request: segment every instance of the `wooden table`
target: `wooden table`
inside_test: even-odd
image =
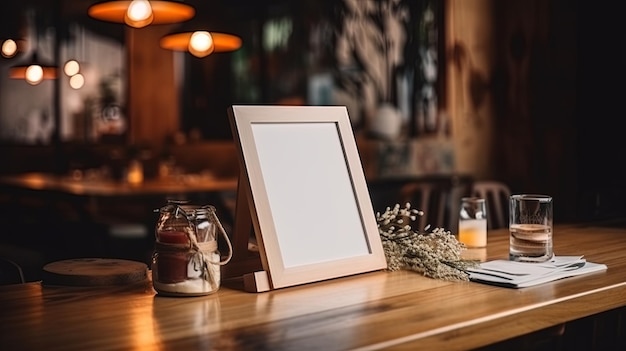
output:
[[[449,282],[431,279],[411,272],[375,272],[255,294],[242,291],[239,280],[225,281],[217,294],[202,297],[176,298],[156,296],[149,280],[133,286],[97,288],[55,287],[32,283],[0,287],[0,350],[139,350],[157,349],[180,350],[370,350],[387,348],[413,350],[461,350],[477,348],[599,313],[626,307],[626,229],[577,225],[555,227],[555,251],[557,255],[584,255],[589,261],[607,264],[609,270],[518,290],[467,282]],[[508,231],[489,231],[488,259],[508,257]]]
[[[79,196],[119,197],[124,196],[145,196],[150,195],[185,194],[203,192],[228,191],[237,189],[237,178],[231,178],[225,179],[199,175],[184,175],[162,179],[148,179],[136,185],[110,179],[74,179],[68,176],[62,176],[45,173],[25,173],[27,174],[9,175],[0,177],[0,184],[18,189],[55,192]]]
[[[131,184],[106,178],[84,179],[75,179],[71,177],[46,173],[27,173],[15,175],[0,176],[0,185],[3,195],[13,195],[18,202],[25,198],[35,198],[51,204],[66,201],[85,219],[94,221],[105,214],[107,209],[117,209],[129,204],[138,203],[142,205],[142,211],[149,213],[153,210],[165,204],[168,198],[183,200],[196,197],[208,201],[201,204],[214,204],[218,209],[218,213],[231,217],[231,205],[224,203],[224,199],[216,194],[224,192],[236,192],[238,184],[238,178],[219,178],[192,174],[153,179],[149,179],[137,184]]]
[[[43,242],[52,234],[58,239],[38,250],[42,255],[70,259],[76,255],[122,256],[142,260],[148,259],[147,251],[151,249],[152,230],[158,217],[155,210],[165,205],[168,199],[185,200],[201,205],[209,204],[215,206],[220,221],[227,226],[232,225],[235,205],[235,196],[238,184],[238,178],[221,178],[198,174],[177,175],[165,178],[147,179],[137,185],[111,179],[85,176],[79,180],[67,175],[59,175],[47,173],[25,173],[21,174],[0,176],[0,205],[16,213],[13,217],[5,213],[5,230],[0,232],[0,244],[5,240],[16,240],[24,247],[23,240]],[[38,220],[31,223],[17,223],[25,212]],[[3,235],[12,235],[21,237],[4,239]],[[129,244],[127,238],[132,238],[134,243]],[[41,228],[59,228],[51,230],[45,230]]]

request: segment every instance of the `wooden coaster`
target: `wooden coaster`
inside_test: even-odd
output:
[[[42,283],[46,285],[81,286],[125,285],[140,282],[147,278],[147,265],[143,263],[134,261],[119,259],[87,258],[79,258],[59,261],[46,264],[43,268],[43,272]]]

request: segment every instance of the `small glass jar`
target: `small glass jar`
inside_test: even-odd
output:
[[[210,294],[218,290],[220,286],[220,266],[226,264],[232,256],[232,249],[228,238],[215,212],[215,208],[209,205],[203,206],[190,205],[180,201],[168,201],[167,205],[159,209],[159,216],[155,230],[156,241],[152,261],[152,274],[153,286],[158,293],[163,295],[186,296],[198,296]],[[218,229],[224,237],[229,246],[229,255],[222,262],[217,242]]]

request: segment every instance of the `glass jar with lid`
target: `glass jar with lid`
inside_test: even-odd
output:
[[[163,295],[186,296],[197,296],[211,294],[219,289],[221,280],[220,273],[220,267],[228,262],[232,256],[232,248],[228,237],[216,214],[215,208],[210,205],[201,206],[188,204],[183,201],[170,201],[160,209],[155,231],[156,242],[151,264],[153,285],[156,291]],[[223,260],[219,251],[217,236],[220,232],[228,245],[229,254]]]

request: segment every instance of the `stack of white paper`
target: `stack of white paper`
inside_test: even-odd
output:
[[[513,288],[520,288],[532,286],[569,277],[605,270],[607,269],[607,265],[588,262],[581,256],[555,256],[552,260],[542,263],[528,263],[504,260],[496,260],[482,263],[476,268],[467,269],[471,281]]]

